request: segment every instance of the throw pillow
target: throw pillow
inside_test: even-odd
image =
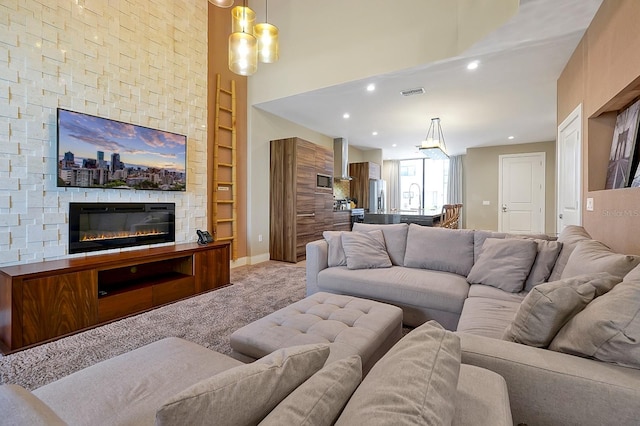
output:
[[[576,247],[571,254],[562,273],[562,278],[597,272],[608,272],[613,275],[623,278],[630,271],[640,263],[640,256],[627,255],[615,253],[606,245],[596,240],[585,240],[577,243]]]
[[[506,238],[508,234],[506,233],[482,230],[476,230],[474,233],[474,263],[476,262],[480,253],[482,249],[482,246],[487,238]]]
[[[572,317],[585,308],[589,302],[612,289],[621,280],[617,277],[604,272],[603,273],[583,275],[549,283],[544,283],[534,287],[521,304],[512,323],[508,326],[502,339],[532,346],[546,348],[551,342],[558,332]]]
[[[570,320],[558,333],[551,343],[548,349],[581,356],[591,357],[603,361],[634,368],[640,368],[640,315],[640,265],[625,277],[623,282],[615,286],[611,291],[588,304],[585,309]]]
[[[536,258],[537,250],[537,244],[534,240],[522,239],[506,239],[486,238],[477,261],[473,266],[467,277],[469,283],[483,284],[492,286],[508,292],[520,292]]]
[[[66,423],[47,405],[29,391],[20,386],[12,384],[0,385],[0,406],[3,407],[1,423],[9,425],[66,425]]]
[[[335,425],[394,424],[450,424],[454,414],[461,354],[459,337],[443,328],[433,320],[413,330],[392,347],[373,367],[354,393]]]
[[[259,425],[264,426],[298,425],[327,426],[333,425],[342,410],[354,391],[360,383],[362,376],[362,366],[360,357],[356,354],[352,356],[330,363],[297,388],[290,394],[277,406],[268,415]]]
[[[407,235],[409,226],[405,223],[395,224],[372,224],[354,223],[353,228],[353,232],[369,232],[373,230],[381,230],[383,233],[388,254],[393,265],[397,265],[402,266],[404,263],[404,258],[406,249]]]
[[[463,276],[467,276],[473,265],[474,230],[451,229],[422,226],[410,223],[407,238],[407,245],[404,260],[404,266],[414,268],[420,268],[446,272],[452,272]]]
[[[343,247],[341,238],[344,231],[324,231],[323,236],[326,241],[328,245],[328,266],[331,267],[342,266],[346,266],[346,258]]]
[[[509,235],[508,238],[520,238],[531,239],[537,243],[537,254],[530,272],[525,283],[524,291],[530,291],[535,286],[542,283],[547,282],[551,274],[563,244],[561,242],[543,239],[533,238],[526,236]]]
[[[215,425],[257,424],[284,398],[323,366],[329,354],[329,344],[314,344],[287,348],[276,351],[252,363],[230,369],[195,384],[169,399],[156,413],[156,425],[202,424],[205,419],[215,419]]]
[[[387,252],[384,237],[381,230],[375,230],[367,233],[359,232],[345,232],[342,236],[342,244],[345,252],[347,269],[362,269],[385,268],[393,266]]]
[[[549,278],[549,281],[555,281],[559,280],[570,256],[579,241],[590,240],[591,237],[582,226],[570,225],[564,228],[559,235],[557,241],[562,243],[563,246],[557,259],[552,272]]]

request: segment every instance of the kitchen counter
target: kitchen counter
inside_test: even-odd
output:
[[[432,226],[439,221],[441,214],[441,210],[437,209],[431,210],[417,210],[397,211],[387,212],[365,213],[364,218],[364,223],[377,224],[412,223],[424,226]]]

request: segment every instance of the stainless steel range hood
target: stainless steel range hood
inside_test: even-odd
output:
[[[341,180],[349,180],[353,179],[349,176],[348,169],[348,142],[346,138],[334,138],[334,179]]]

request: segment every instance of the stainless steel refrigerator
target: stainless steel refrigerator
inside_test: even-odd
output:
[[[369,213],[386,212],[386,180],[373,180],[373,179],[369,181]]]

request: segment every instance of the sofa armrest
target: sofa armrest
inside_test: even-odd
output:
[[[317,284],[318,280],[318,275],[320,271],[328,267],[328,245],[325,239],[309,242],[306,246],[306,295],[308,296],[319,291]]]
[[[640,414],[640,370],[519,344],[466,333],[458,332],[461,340],[462,362],[492,370],[506,379],[514,424],[545,425],[575,424],[596,426],[605,424],[636,425]]]
[[[0,412],[2,412],[2,423],[16,425],[65,425],[66,423],[48,406],[29,391],[17,385],[10,384],[0,385]]]

